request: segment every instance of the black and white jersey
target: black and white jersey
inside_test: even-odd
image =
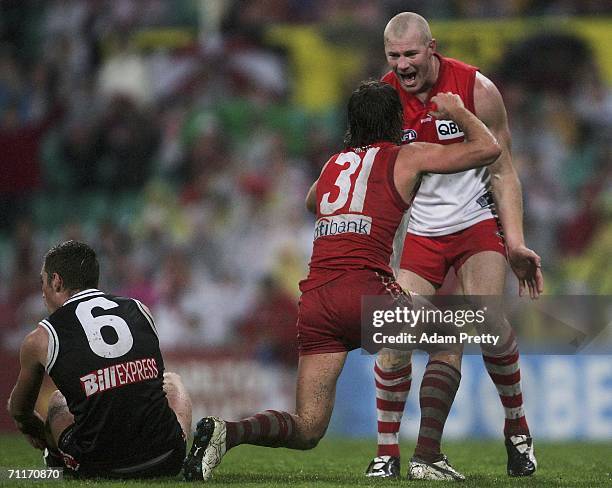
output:
[[[69,409],[76,419],[72,433],[85,461],[90,465],[103,466],[131,466],[160,454],[176,443],[175,438],[182,432],[175,415],[169,406],[163,388],[163,376],[164,366],[154,322],[147,308],[137,300],[109,295],[95,289],[88,289],[74,295],[60,308],[39,324],[48,331],[49,339],[46,369],[58,388],[66,398]]]

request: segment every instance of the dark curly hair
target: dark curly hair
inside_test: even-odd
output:
[[[393,87],[383,82],[371,80],[360,83],[359,87],[352,93],[348,103],[348,128],[344,140],[345,148],[356,147],[362,147],[377,142],[385,141],[400,144],[402,135],[403,110],[399,96]]]

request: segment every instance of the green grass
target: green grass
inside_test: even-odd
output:
[[[374,440],[343,440],[331,438],[323,440],[315,450],[305,452],[242,446],[228,453],[208,484],[212,486],[281,487],[291,487],[386,486],[397,487],[409,484],[424,488],[428,486],[440,486],[440,482],[408,482],[404,479],[395,481],[371,480],[364,477],[363,472],[375,448]],[[505,452],[502,441],[463,441],[444,444],[444,448],[454,466],[466,475],[469,480],[460,486],[514,486],[547,486],[588,487],[612,485],[612,443],[589,443],[583,442],[561,443],[536,443],[536,452],[540,468],[534,477],[515,479],[507,477],[505,473]],[[0,466],[15,468],[41,467],[41,456],[18,435],[10,436],[0,436]],[[80,485],[95,486],[129,487],[162,486],[167,487],[184,486],[183,482],[173,479],[165,479],[154,482],[66,481],[62,483],[75,488]],[[8,481],[0,479],[0,486],[19,486],[54,487],[61,486],[59,482],[42,482]],[[407,441],[401,448],[407,461],[414,444]]]

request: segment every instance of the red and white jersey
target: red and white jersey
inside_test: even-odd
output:
[[[425,236],[437,236],[450,234],[467,228],[479,222],[493,217],[492,206],[492,199],[489,189],[490,176],[487,168],[478,168],[455,174],[423,174],[421,185],[412,205],[411,214],[408,226],[408,232]],[[474,99],[474,86],[477,68],[453,59],[435,54],[440,61],[439,77],[431,90],[426,104],[402,89],[396,75],[391,71],[381,79],[394,87],[399,94],[404,111],[403,143],[422,142],[449,144],[464,141],[464,133],[453,121],[437,119],[427,114],[435,107],[429,100],[438,93],[451,92],[460,95],[466,108],[475,114]]]
[[[313,249],[308,278],[300,283],[301,290],[306,291],[327,283],[345,271],[357,269],[370,269],[392,275],[390,264],[393,248],[393,243],[401,221],[409,205],[405,203],[395,187],[394,178],[394,167],[400,146],[385,142],[361,148],[355,148],[332,156],[322,171],[316,186],[316,218]]]

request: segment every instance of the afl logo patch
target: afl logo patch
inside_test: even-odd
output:
[[[437,120],[435,121],[437,133],[439,140],[445,140],[463,137],[464,135],[463,131],[460,128],[454,121],[450,120]]]
[[[412,142],[416,139],[418,134],[417,133],[414,129],[404,129],[402,132],[402,143],[408,143]]]

